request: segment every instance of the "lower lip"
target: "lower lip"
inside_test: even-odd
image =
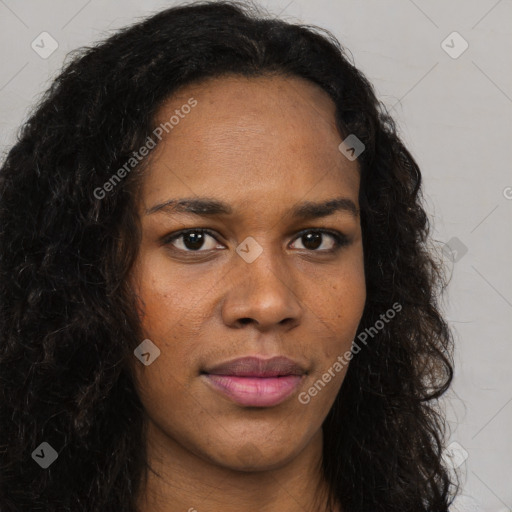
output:
[[[299,375],[292,375],[277,377],[267,377],[263,378],[251,377],[242,377],[222,375],[205,374],[206,378],[215,388],[234,401],[243,406],[264,407],[268,407],[277,405],[287,399],[297,389],[303,377]]]

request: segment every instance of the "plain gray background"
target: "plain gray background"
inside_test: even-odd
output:
[[[512,2],[508,0],[455,1],[393,0],[266,0],[259,3],[285,19],[329,28],[353,56],[354,62],[372,82],[381,101],[392,111],[404,140],[422,168],[427,209],[432,219],[433,237],[440,242],[453,275],[444,302],[446,315],[455,332],[457,348],[454,386],[443,401],[451,426],[449,458],[464,480],[463,493],[452,510],[498,512],[512,511],[512,388],[510,367],[512,362],[512,274],[510,254],[512,250],[512,165],[512,74],[510,64],[512,49]],[[5,151],[14,141],[17,128],[27,116],[30,109],[55,76],[69,51],[103,38],[112,31],[178,2],[170,1],[70,0],[0,0],[0,109],[0,150]],[[49,56],[40,53],[50,51],[54,43],[59,47]]]

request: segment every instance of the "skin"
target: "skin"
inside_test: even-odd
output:
[[[321,88],[303,79],[274,76],[251,78],[228,76],[186,86],[166,102],[158,112],[157,123],[166,121],[192,97],[199,103],[165,136],[154,150],[140,192],[139,207],[142,229],[140,252],[132,274],[133,286],[141,301],[141,322],[144,333],[162,352],[148,367],[133,359],[138,392],[147,414],[147,444],[149,463],[160,477],[151,472],[137,499],[140,512],[210,511],[318,512],[326,505],[327,487],[321,476],[322,426],[346,375],[346,364],[307,405],[298,400],[299,393],[307,391],[350,348],[363,312],[366,296],[360,216],[344,209],[322,218],[306,220],[290,216],[289,209],[304,201],[320,202],[340,197],[350,199],[358,209],[359,173],[357,161],[350,161],[337,149],[342,139],[335,125],[335,104]],[[238,405],[208,385],[200,370],[248,354],[267,358],[285,354],[308,369],[298,390],[284,402],[272,407],[251,408]],[[201,216],[162,210],[148,214],[149,209],[170,199],[210,197],[232,205],[232,215]],[[306,229],[332,229],[347,235],[349,243],[330,255],[327,251],[335,246],[335,240],[326,233],[314,244],[297,232]],[[206,234],[202,246],[183,236],[166,245],[161,242],[166,235],[189,228],[209,228],[217,239]],[[235,250],[248,237],[253,237],[263,251],[249,264]]]

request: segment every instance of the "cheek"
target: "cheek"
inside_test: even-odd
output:
[[[319,321],[321,340],[315,351],[318,355],[314,369],[305,389],[299,397],[300,403],[307,404],[321,414],[325,414],[331,407],[341,387],[352,358],[351,348],[362,316],[366,299],[366,291],[364,275],[362,271],[352,271],[343,272],[319,293],[316,299],[310,298],[312,308],[314,304]]]
[[[336,296],[339,306],[339,310],[338,315],[340,320],[347,322],[347,326],[351,326],[354,335],[362,315],[366,300],[366,285],[363,254],[362,243],[358,243],[357,249],[347,263],[335,284],[336,288],[333,292]]]
[[[198,300],[194,289],[181,282],[179,276],[171,273],[156,262],[147,261],[143,267],[138,267],[138,292],[140,303],[140,320],[144,338],[150,339],[161,352],[151,365],[138,364],[136,373],[141,392],[146,402],[156,401],[160,390],[167,390],[168,399],[171,394],[178,400],[185,388],[196,352],[199,348],[194,341],[201,339],[197,334],[201,326],[194,319],[194,303]],[[186,345],[182,340],[187,340]]]
[[[160,353],[153,363],[148,366],[138,363],[136,373],[136,385],[141,402],[151,418],[159,418],[163,424],[167,422],[168,412],[172,410],[173,417],[187,418],[190,413],[191,390],[190,385],[194,377],[195,368],[194,364],[201,347],[193,341],[199,339],[188,321],[177,319],[175,323],[169,315],[169,311],[173,311],[174,303],[155,302],[153,309],[148,306],[147,322],[143,322],[143,327],[145,334],[159,349]],[[159,313],[164,317],[158,320]]]
[[[362,316],[366,300],[366,287],[363,264],[357,263],[343,270],[322,289],[316,298],[310,297],[311,303],[321,320],[326,332],[324,337],[323,350],[324,365],[328,365],[335,361],[338,356],[349,350],[354,339]]]
[[[168,256],[164,250],[149,250],[141,253],[139,263],[134,273],[137,277],[137,288],[141,303],[141,311],[140,318],[143,329],[150,334],[164,341],[175,339],[194,339],[193,334],[201,329],[201,307],[204,307],[205,298],[213,285],[217,276],[207,272],[199,273],[200,269],[190,265],[191,269],[175,264],[171,264]],[[190,338],[183,335],[190,333]]]

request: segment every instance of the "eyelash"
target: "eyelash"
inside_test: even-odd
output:
[[[306,249],[308,252],[324,254],[332,254],[337,252],[342,248],[350,244],[350,242],[347,236],[340,232],[333,230],[308,228],[298,233],[294,239],[295,240],[300,238],[304,235],[311,232],[316,233],[320,233],[329,235],[333,237],[335,244],[333,248],[328,250],[310,250]],[[191,233],[195,233],[208,234],[218,242],[220,243],[213,231],[205,228],[197,228],[193,229],[189,229],[176,232],[164,237],[162,241],[163,245],[171,245],[171,243],[184,235]],[[203,252],[206,253],[210,251],[198,250],[196,251],[179,249],[175,247],[172,248],[180,252],[198,254]]]

